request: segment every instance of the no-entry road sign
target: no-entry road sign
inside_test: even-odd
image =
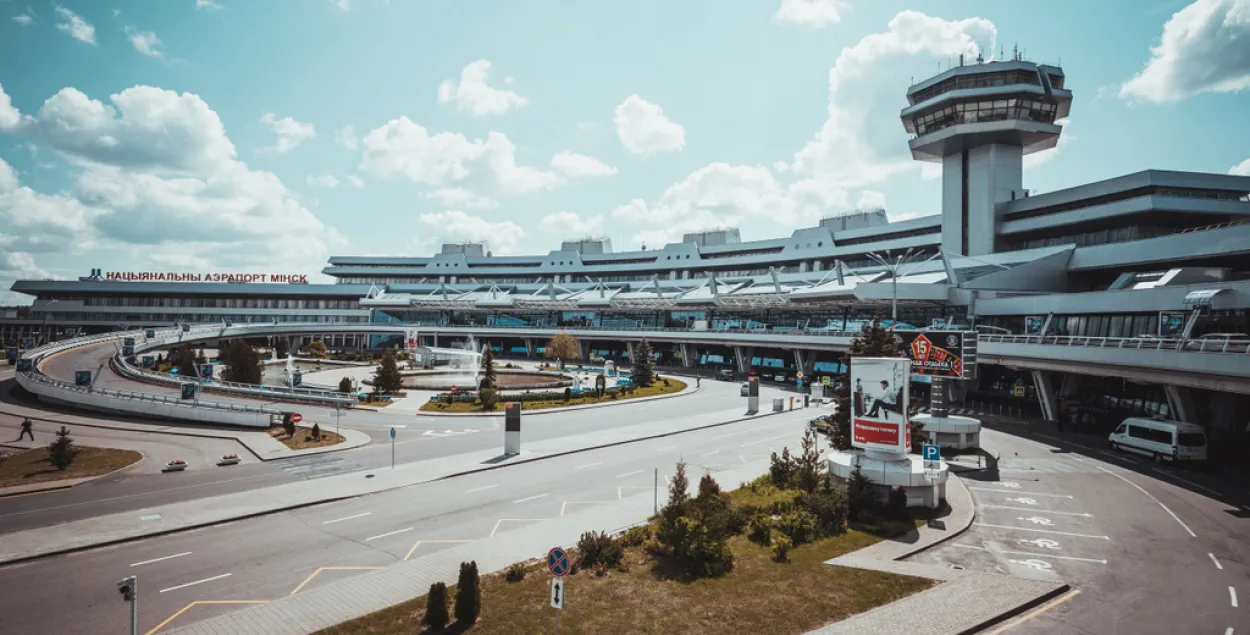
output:
[[[294,423],[298,423],[302,421],[302,415],[299,413],[293,413],[291,416],[291,421]]]

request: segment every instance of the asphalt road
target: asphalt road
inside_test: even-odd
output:
[[[525,525],[570,515],[586,518],[586,529],[616,529],[595,523],[595,510],[632,496],[654,497],[657,469],[661,503],[667,478],[684,456],[692,483],[703,473],[754,465],[766,472],[768,454],[787,446],[796,451],[804,426],[803,421],[762,419],[502,468],[383,493],[4,568],[0,568],[0,609],[7,632],[118,633],[126,628],[126,611],[114,583],[131,573],[139,576],[141,631],[146,633],[194,602],[265,601],[365,572],[361,567],[381,567],[469,541],[485,541]],[[165,627],[180,625],[239,608],[244,604],[196,604]]]
[[[1026,634],[1084,633],[1104,635],[1159,635],[1250,632],[1250,614],[1235,594],[1250,594],[1250,508],[1243,507],[1242,492],[1220,491],[1217,479],[1102,451],[1087,438],[1062,439],[1051,435],[1031,437],[986,430],[981,443],[1000,457],[995,470],[965,476],[976,506],[976,521],[967,533],[911,559],[984,571],[1068,581],[1077,592],[1014,626],[987,631]]]

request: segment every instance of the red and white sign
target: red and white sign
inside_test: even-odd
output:
[[[854,447],[898,454],[905,454],[911,449],[907,419],[911,361],[906,358],[876,358],[856,357],[851,359],[851,399],[852,443]]]
[[[863,419],[855,418],[852,425],[853,443],[858,444],[864,444],[897,445],[901,423],[887,423]]]
[[[291,416],[291,421],[294,423],[298,423],[302,421],[302,415],[299,413],[293,413]]]

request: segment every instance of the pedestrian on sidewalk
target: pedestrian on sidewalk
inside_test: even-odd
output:
[[[696,388],[699,388],[701,385],[701,376],[696,376]]]
[[[31,420],[29,418],[25,418],[21,425],[21,431],[18,440],[22,440],[25,436],[29,436],[32,442],[35,440],[33,434],[33,428]]]

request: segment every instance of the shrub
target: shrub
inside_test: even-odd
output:
[[[525,578],[526,572],[525,566],[521,563],[513,563],[506,569],[505,578],[508,582],[520,582]]]
[[[56,431],[56,439],[49,445],[49,462],[58,470],[65,470],[72,464],[78,451],[73,446],[73,440],[69,435],[69,431],[65,426],[61,426],[60,430]]]
[[[825,485],[817,493],[804,495],[798,500],[799,505],[813,516],[815,523],[816,534],[820,536],[827,536],[840,535],[846,531],[849,515],[849,501],[846,487],[841,485]]]
[[[752,542],[761,546],[768,546],[771,541],[771,521],[768,516],[762,513],[757,513],[751,520],[748,527],[748,533],[747,538]]]
[[[808,493],[815,492],[821,481],[822,469],[817,434],[814,427],[808,426],[801,441],[802,452],[794,463],[794,484],[801,490]]]
[[[566,403],[571,400],[571,387],[564,387],[563,398]]]
[[[464,625],[474,624],[481,613],[481,597],[480,578],[475,560],[467,563],[461,563],[454,608],[454,615],[457,622]]]
[[[479,396],[483,410],[491,411],[494,410],[498,401],[498,393],[496,388],[482,388],[479,392]]]
[[[793,545],[799,545],[812,541],[815,536],[815,517],[805,510],[800,509],[783,515],[777,525],[778,531],[788,537]]]
[[[293,437],[296,431],[296,426],[292,419],[292,413],[283,413],[282,427],[284,432],[287,436],[289,438]]]
[[[638,525],[627,529],[622,536],[620,540],[623,547],[635,547],[643,545],[651,538],[652,534],[650,525]]]
[[[710,474],[706,473],[699,482],[697,497],[689,504],[691,516],[709,528],[714,535],[726,535],[734,533],[730,529],[731,503],[728,495],[721,491],[719,485]]]
[[[788,561],[788,553],[792,546],[791,541],[784,535],[778,537],[776,541],[773,544],[774,561],[781,563]]]
[[[742,534],[746,529],[750,521],[759,510],[753,506],[735,507],[731,506],[728,510],[726,516],[726,533],[731,536]]]
[[[343,377],[340,381],[338,387],[338,391],[342,393],[352,393],[352,383],[351,378],[347,377]]]
[[[311,435],[314,440],[321,440],[321,430],[318,423],[314,423],[314,424],[311,430]]]
[[[610,391],[609,394],[610,399],[615,400],[618,398],[618,394],[619,393]]]
[[[870,480],[864,475],[860,466],[856,465],[848,477],[847,482],[849,512],[851,518],[860,518],[876,509],[877,505],[877,497]]]
[[[796,465],[787,448],[783,448],[781,455],[775,453],[771,453],[769,473],[773,485],[778,488],[785,489],[791,487],[796,469]]]
[[[446,585],[442,581],[431,584],[427,597],[427,603],[426,612],[421,623],[437,630],[443,629],[450,621],[447,606],[448,598]]]
[[[601,565],[619,567],[624,555],[624,548],[621,541],[604,532],[590,531],[583,533],[578,543],[578,552],[580,563],[583,567],[594,567]]]
[[[685,568],[686,572],[697,577],[722,575],[733,567],[733,557],[723,535],[719,536],[712,534],[706,526],[696,520],[683,516],[676,519],[671,534],[671,555]]]
[[[886,513],[889,518],[902,520],[908,518],[909,514],[907,508],[907,494],[901,485],[900,486],[890,489],[887,500]]]

